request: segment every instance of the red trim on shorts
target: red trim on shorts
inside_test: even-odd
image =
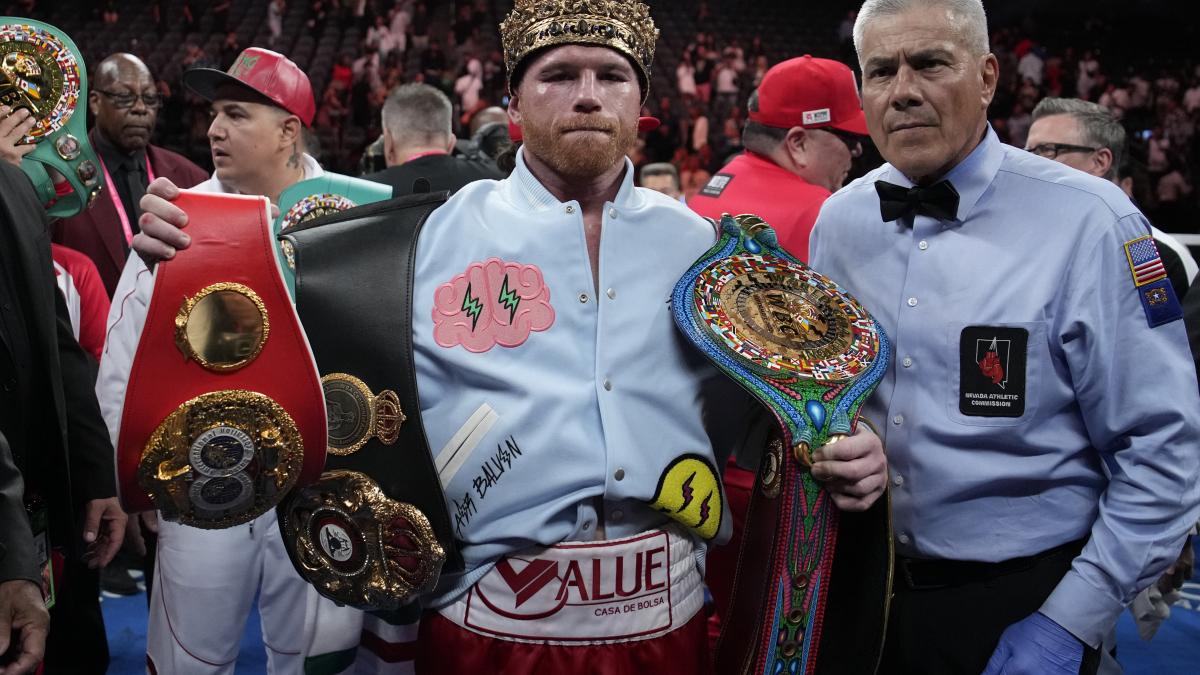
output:
[[[367,629],[363,629],[360,638],[360,644],[381,660],[388,663],[396,663],[413,661],[417,654],[417,641],[399,642],[389,642]]]

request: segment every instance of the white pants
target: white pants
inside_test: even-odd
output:
[[[148,666],[161,675],[233,675],[245,624],[254,598],[258,594],[263,638],[267,653],[267,671],[272,674],[296,675],[304,672],[305,658],[310,655],[315,626],[309,615],[319,608],[323,612],[351,612],[318,595],[297,573],[287,555],[273,510],[247,524],[222,530],[205,530],[160,520],[156,564],[147,637]],[[336,642],[357,644],[358,628],[349,624],[349,634]]]

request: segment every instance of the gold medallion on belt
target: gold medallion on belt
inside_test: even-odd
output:
[[[295,542],[295,558],[301,573],[322,595],[351,606],[374,609],[395,609],[434,587],[445,559],[445,551],[438,541],[426,516],[413,505],[389,498],[370,477],[355,471],[327,471],[319,481],[300,490],[288,505],[283,521],[285,539]]]
[[[322,377],[322,386],[326,400],[328,439],[327,453],[343,457],[357,452],[372,438],[376,438],[385,445],[394,445],[398,438],[400,427],[407,418],[401,409],[398,395],[389,389],[374,395],[367,385],[359,378],[343,373],[332,373]]]
[[[138,481],[168,519],[203,528],[224,528],[247,522],[274,507],[296,482],[303,460],[303,442],[294,420],[283,407],[264,394],[240,389],[213,391],[185,401],[161,422],[145,445],[138,468]],[[270,321],[263,301],[251,288],[235,283],[223,282],[209,285],[182,302],[175,320],[175,342],[181,353],[206,369],[217,373],[238,370],[255,361],[270,333]]]

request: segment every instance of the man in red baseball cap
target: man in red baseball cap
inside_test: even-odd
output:
[[[231,192],[267,196],[275,203],[282,190],[303,179],[315,177],[313,171],[306,171],[301,128],[310,125],[315,113],[315,102],[308,77],[295,63],[278,53],[263,48],[248,48],[242,52],[227,72],[206,68],[187,70],[183,76],[183,83],[201,97],[212,102],[213,121],[208,132],[215,171],[213,178]]]
[[[699,214],[717,219],[723,214],[756,213],[775,229],[783,248],[803,261],[807,259],[809,234],[824,199],[843,185],[853,158],[861,153],[860,138],[868,135],[854,72],[841,62],[805,56],[781,62],[767,72],[758,90],[749,98],[749,119],[743,132],[743,146],[747,151],[722,168],[688,203]]]
[[[298,575],[287,556],[273,510],[246,524],[219,530],[200,529],[160,519],[157,558],[147,635],[148,672],[223,675],[234,672],[246,619],[257,594],[269,673],[305,673],[307,657],[323,660],[309,629],[316,612],[350,612],[321,597]],[[242,53],[227,73],[210,69],[193,69],[183,75],[185,85],[210,102],[213,118],[208,132],[215,169],[213,176],[193,189],[198,191],[268,196],[275,203],[281,192],[297,182],[323,175],[322,167],[302,149],[301,128],[312,121],[315,106],[309,80],[294,62],[273,51],[251,47]],[[102,412],[115,439],[120,427],[129,376],[150,305],[155,278],[139,256],[130,256],[115,293],[97,386]],[[162,176],[151,185],[176,196],[179,189]]]

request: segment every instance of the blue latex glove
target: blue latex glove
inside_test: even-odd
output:
[[[1001,636],[998,644],[982,675],[1078,675],[1081,666],[1084,650],[1084,644],[1056,622],[1041,613],[1037,612],[1008,627]]]

